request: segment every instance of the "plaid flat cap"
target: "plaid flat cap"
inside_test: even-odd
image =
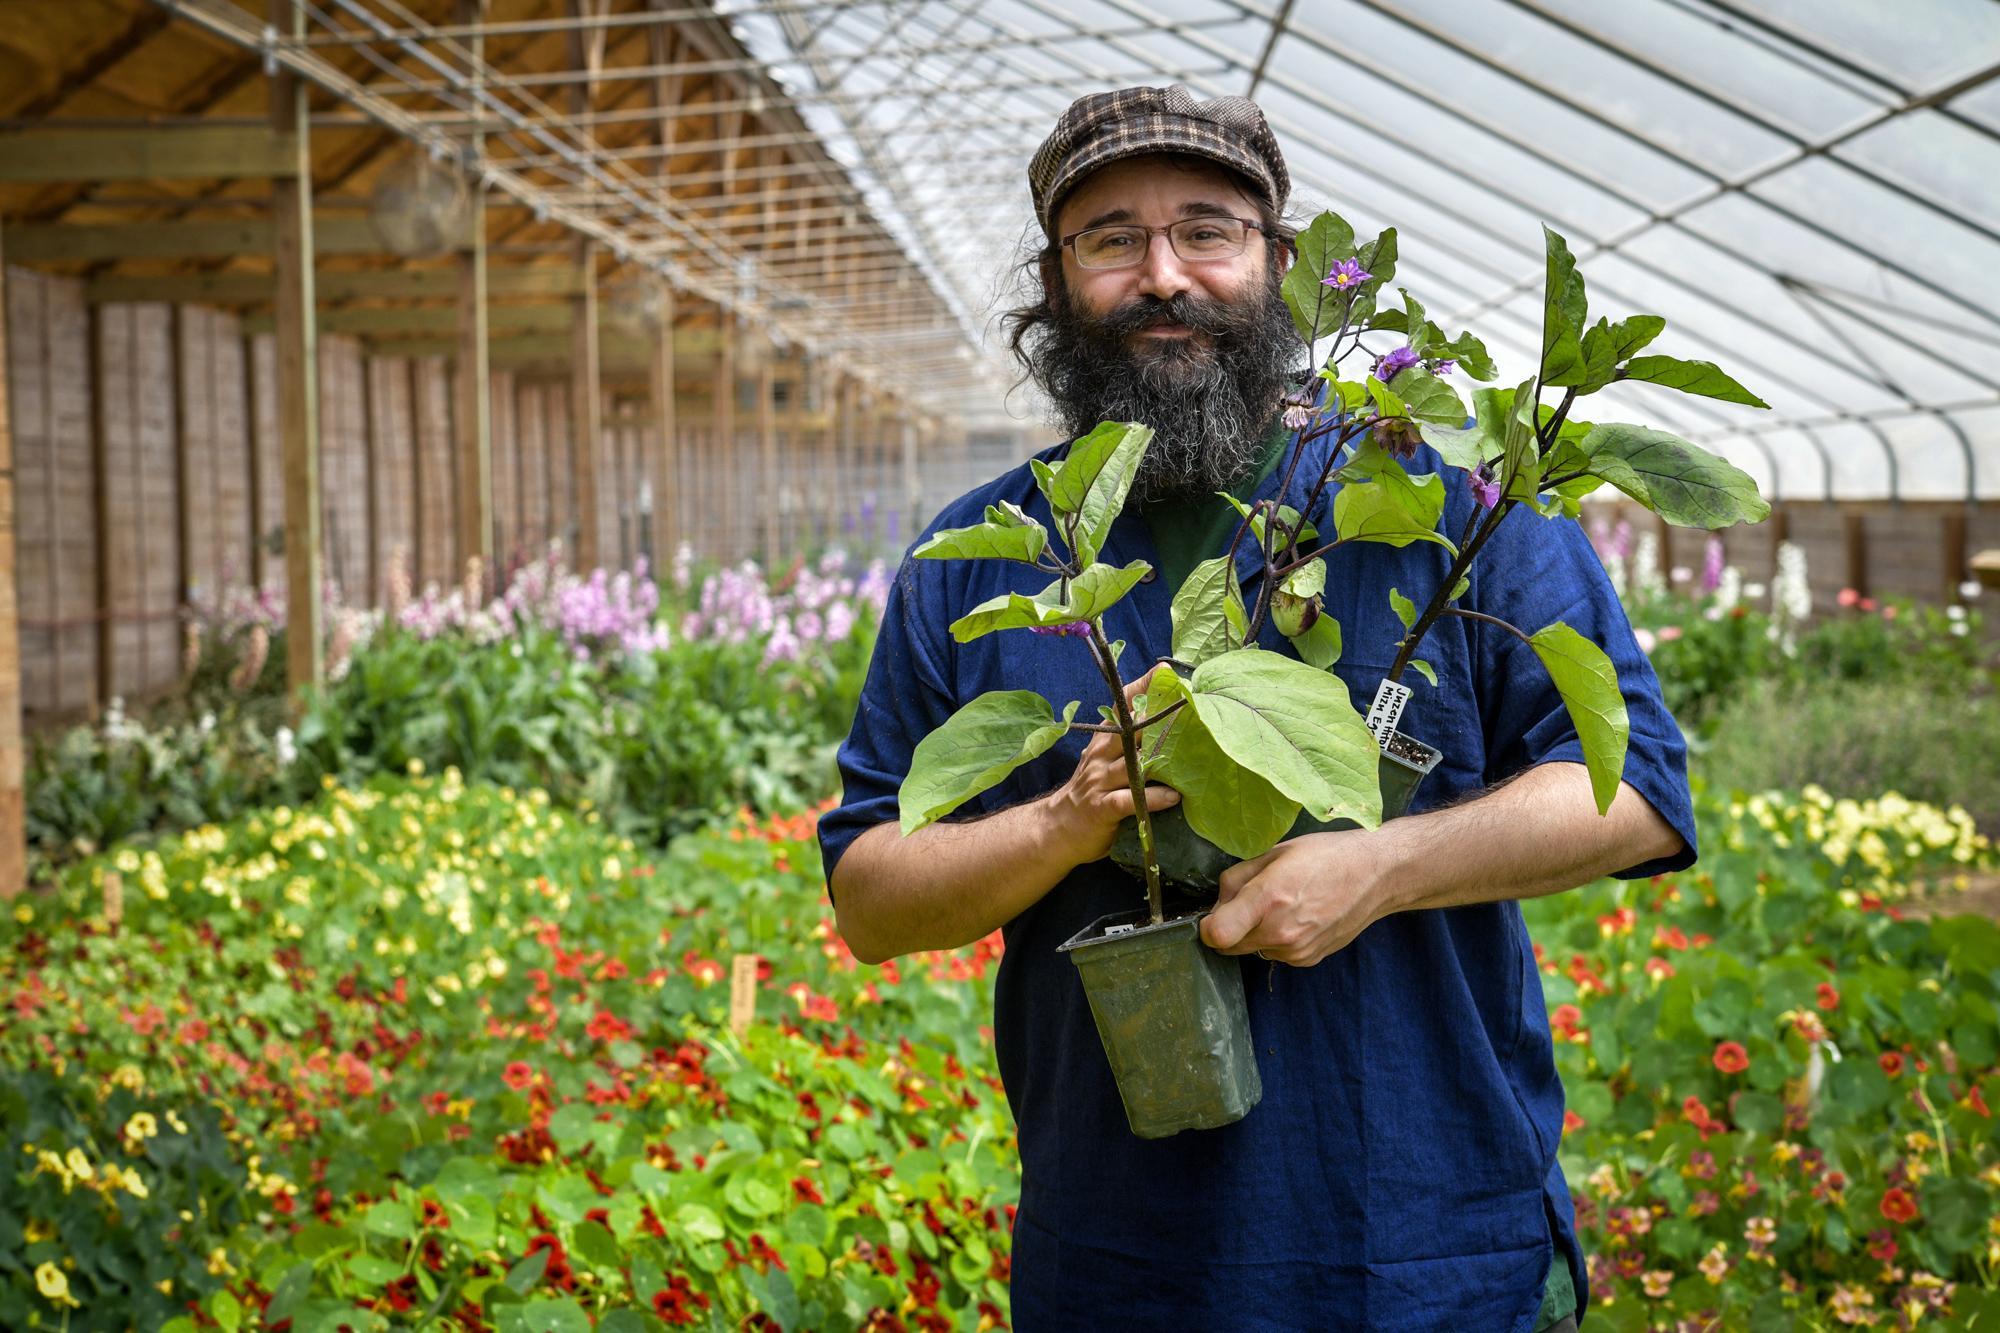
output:
[[[1086,175],[1121,158],[1151,153],[1183,153],[1207,158],[1236,171],[1261,192],[1274,209],[1282,210],[1289,193],[1289,174],[1276,140],[1261,110],[1248,98],[1227,96],[1201,102],[1182,84],[1163,88],[1136,87],[1088,95],[1073,102],[1032,158],[1027,174],[1037,217],[1052,240],[1056,238],[1055,213],[1066,193]]]

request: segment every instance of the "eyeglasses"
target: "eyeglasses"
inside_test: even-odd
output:
[[[1113,269],[1137,266],[1145,262],[1152,236],[1164,232],[1175,255],[1184,262],[1200,262],[1233,258],[1244,251],[1250,231],[1264,231],[1259,222],[1228,216],[1202,216],[1183,219],[1164,227],[1124,224],[1102,226],[1079,231],[1061,239],[1060,246],[1071,249],[1079,266],[1088,269]]]

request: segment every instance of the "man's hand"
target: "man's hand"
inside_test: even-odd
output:
[[[1093,734],[1068,782],[1047,797],[1051,813],[1077,865],[1104,858],[1111,850],[1120,822],[1134,814],[1135,809],[1120,736],[1112,733]],[[1160,810],[1180,802],[1179,793],[1161,784],[1146,785],[1147,809]],[[1125,687],[1127,705],[1145,692],[1153,671]]]
[[[1203,939],[1223,954],[1255,954],[1294,966],[1309,968],[1350,943],[1390,909],[1370,831],[1345,830],[1307,835],[1283,842],[1262,856],[1231,867],[1220,878],[1218,903],[1202,924]]]

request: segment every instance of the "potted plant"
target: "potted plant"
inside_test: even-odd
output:
[[[1560,622],[1527,630],[1457,605],[1473,561],[1506,515],[1523,504],[1545,517],[1576,516],[1581,495],[1608,483],[1673,523],[1717,529],[1769,513],[1751,478],[1722,459],[1649,427],[1574,421],[1574,402],[1618,380],[1643,381],[1748,405],[1765,405],[1712,364],[1639,354],[1665,326],[1655,315],[1587,325],[1585,289],[1562,237],[1548,230],[1542,354],[1535,374],[1513,389],[1478,389],[1471,412],[1444,377],[1458,365],[1479,381],[1496,376],[1485,346],[1468,332],[1449,338],[1406,291],[1399,310],[1377,304],[1397,257],[1394,229],[1357,248],[1349,224],[1326,212],[1301,233],[1282,291],[1308,349],[1328,348],[1312,386],[1285,407],[1292,438],[1278,494],[1287,495],[1311,444],[1332,441],[1298,508],[1225,496],[1242,517],[1227,550],[1195,567],[1172,599],[1172,656],[1144,666],[1145,692],[1128,702],[1121,645],[1108,639],[1102,617],[1149,572],[1143,560],[1117,568],[1096,559],[1153,435],[1143,424],[1106,422],[1073,443],[1059,463],[1031,462],[1050,522],[1010,504],[989,507],[982,524],[939,532],[911,551],[914,558],[1005,558],[1038,567],[1052,579],[1038,594],[1008,593],[977,606],[949,626],[958,642],[1018,627],[1083,637],[1107,688],[1096,722],[1027,690],[992,691],[973,699],[918,745],[899,797],[904,834],[944,817],[1077,729],[1117,734],[1138,810],[1114,855],[1144,881],[1144,908],[1096,921],[1063,946],[1079,970],[1134,1132],[1145,1138],[1227,1123],[1247,1113],[1261,1094],[1237,962],[1202,945],[1198,926],[1221,870],[1295,834],[1333,827],[1372,827],[1403,812],[1438,752],[1398,730],[1411,669],[1437,682],[1418,652],[1428,632],[1447,615],[1489,621],[1523,638],[1548,671],[1579,734],[1600,813],[1608,809],[1623,771],[1629,729],[1615,670],[1603,650]],[[1322,609],[1330,558],[1350,542],[1441,545],[1451,562],[1422,604],[1394,589],[1389,598],[1404,630],[1385,680],[1364,715],[1332,668],[1341,656],[1341,628]],[[1441,531],[1446,478],[1404,469],[1421,440],[1466,478],[1478,502],[1456,539]],[[1259,571],[1247,600],[1234,555],[1246,537],[1255,543]],[[1150,815],[1142,793],[1148,780],[1175,787],[1182,802]],[[1341,364],[1359,352],[1373,358],[1362,379],[1342,379]],[[1400,335],[1402,345],[1377,354],[1363,344],[1369,333]],[[1310,521],[1331,499],[1329,537]]]

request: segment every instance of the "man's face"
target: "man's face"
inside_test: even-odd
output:
[[[1068,246],[1042,270],[1046,299],[1030,334],[1016,349],[1073,439],[1103,421],[1139,421],[1155,430],[1131,492],[1141,503],[1176,497],[1200,501],[1249,478],[1270,436],[1302,351],[1282,298],[1267,236],[1254,230],[1237,256],[1189,260],[1176,253],[1164,232],[1153,235],[1140,262],[1121,268],[1086,268]],[[1056,215],[1059,237],[1107,224],[1164,227],[1194,217],[1261,219],[1258,201],[1230,172],[1196,158],[1157,156],[1122,160],[1092,174],[1066,199]]]
[[[1112,223],[1164,227],[1185,218],[1208,216],[1258,220],[1261,209],[1228,171],[1196,159],[1149,156],[1120,160],[1090,175],[1067,199],[1057,215],[1058,237]],[[1086,268],[1076,262],[1074,247],[1063,247],[1061,258],[1063,282],[1078,315],[1098,320],[1147,296],[1166,302],[1179,295],[1233,305],[1260,297],[1267,285],[1268,249],[1260,232],[1252,232],[1241,254],[1225,259],[1187,261],[1178,256],[1165,234],[1153,234],[1141,263],[1120,269]],[[1215,336],[1170,319],[1123,336],[1134,355],[1151,357],[1169,343],[1190,342],[1207,349]]]

